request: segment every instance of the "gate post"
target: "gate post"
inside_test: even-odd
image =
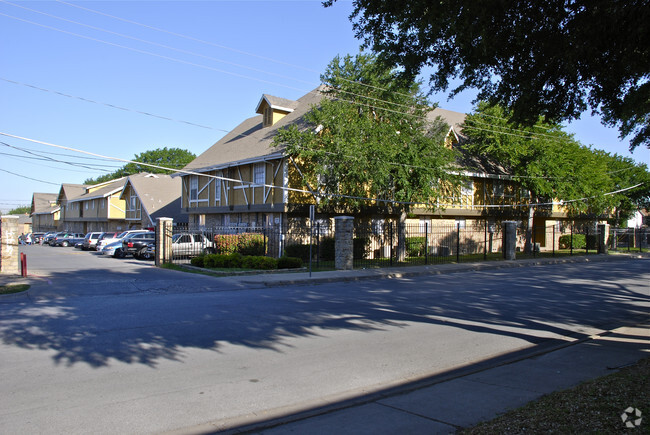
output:
[[[513,221],[505,221],[502,223],[503,229],[503,242],[504,258],[507,260],[516,260],[516,243],[517,237],[516,232],[517,222]]]
[[[18,226],[18,215],[7,215],[0,217],[0,246],[1,250],[0,261],[0,273],[5,274],[19,274],[20,269],[19,265]]]
[[[156,235],[155,265],[158,266],[172,261],[172,238],[173,218],[157,218]]]
[[[607,238],[609,234],[609,224],[598,224],[598,254],[608,254],[608,249]]]
[[[335,270],[349,270],[353,269],[353,236],[354,218],[349,216],[339,216],[334,218],[335,220]]]

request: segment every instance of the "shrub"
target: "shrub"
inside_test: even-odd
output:
[[[242,259],[242,267],[249,269],[259,269],[263,270],[278,269],[278,260],[270,257],[262,256],[244,256]]]
[[[239,239],[239,236],[235,234],[227,234],[225,235],[215,235],[214,240],[216,248],[216,252],[219,254],[230,254],[236,252]]]
[[[302,267],[303,262],[300,258],[294,257],[284,256],[278,259],[278,268],[281,269],[287,269],[298,268]]]
[[[197,267],[205,267],[204,263],[205,255],[200,255],[195,257],[194,257],[189,261],[191,261],[191,265]]]
[[[574,234],[572,237],[569,233],[569,235],[562,235],[559,239],[559,243],[560,249],[569,249],[572,243],[574,249],[584,249],[586,246],[586,238],[584,234]],[[573,241],[570,241],[573,236]]]
[[[361,259],[366,258],[369,252],[370,239],[367,237],[358,237],[353,239],[353,259]]]
[[[334,261],[335,257],[335,239],[332,237],[323,237],[320,242],[320,258],[324,261]]]
[[[266,253],[266,246],[264,236],[260,234],[252,233],[244,233],[239,235],[236,247],[236,251],[245,256],[264,256]]]
[[[407,237],[406,240],[407,257],[419,257],[424,255],[426,246],[426,237]]]
[[[285,255],[288,257],[296,257],[300,259],[304,262],[308,262],[309,260],[310,244],[292,244],[285,247]],[[312,245],[312,255],[316,254],[317,250],[316,249],[316,245]]]
[[[241,268],[243,259],[242,255],[236,252],[234,253],[225,255],[224,258],[224,262],[223,267],[228,268]]]

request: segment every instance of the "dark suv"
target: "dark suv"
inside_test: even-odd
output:
[[[134,233],[127,236],[122,240],[122,252],[126,255],[130,254],[137,258],[143,257],[147,249],[148,245],[155,242],[155,232],[148,232],[146,233]]]

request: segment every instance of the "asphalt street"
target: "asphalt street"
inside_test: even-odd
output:
[[[0,427],[6,433],[158,433],[209,424],[215,428],[229,429],[252,419],[259,420],[339,402],[427,378],[454,369],[480,364],[502,357],[576,339],[647,318],[650,307],[650,271],[647,260],[564,264],[347,282],[267,287],[260,281],[211,277],[159,269],[146,262],[108,258],[68,248],[26,247],[30,272],[34,278],[28,295],[0,300]]]

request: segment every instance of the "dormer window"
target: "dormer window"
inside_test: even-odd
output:
[[[271,96],[264,94],[262,97],[256,108],[256,113],[263,115],[262,123],[263,127],[269,127],[273,125],[285,116],[294,111],[298,104],[297,102],[281,98]]]
[[[263,125],[264,127],[268,127],[273,125],[273,109],[270,107],[266,107],[264,108],[263,121]]]

